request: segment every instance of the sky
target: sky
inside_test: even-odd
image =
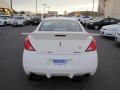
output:
[[[93,0],[37,0],[38,2],[38,11],[39,13],[43,13],[44,11],[43,3],[44,5],[44,3],[47,4],[45,12],[46,10],[46,12],[48,11],[48,7],[50,7],[49,10],[52,11],[58,11],[59,14],[63,14],[65,10],[66,12],[67,10],[67,13],[74,11],[82,11],[86,10],[88,11],[92,10],[93,4]],[[13,6],[14,10],[19,11],[23,10],[26,11],[36,12],[36,0],[12,0],[13,2]],[[95,0],[95,6],[94,11],[97,11],[98,5],[98,0]],[[10,0],[5,0],[9,3]]]

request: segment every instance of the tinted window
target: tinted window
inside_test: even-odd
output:
[[[92,21],[101,21],[105,19],[103,18],[99,18],[97,19]]]
[[[36,17],[32,18],[32,20],[40,20],[40,18],[39,17]]]
[[[7,19],[7,17],[3,17],[3,19]]]
[[[110,22],[115,23],[120,22],[118,20],[113,18],[114,19],[110,19]]]
[[[67,20],[46,20],[48,21],[44,21],[41,25],[39,31],[67,31],[78,32],[83,30],[81,29],[79,23],[77,21]]]
[[[101,17],[97,17],[91,20],[95,21],[101,19]]]
[[[7,19],[8,17],[1,16],[0,18],[3,19]]]
[[[23,20],[25,18],[23,17],[16,17],[13,19]]]
[[[109,23],[111,21],[107,18],[102,21],[105,23]]]
[[[88,16],[84,16],[81,18],[91,18]]]

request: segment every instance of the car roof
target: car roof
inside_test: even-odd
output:
[[[77,21],[77,19],[73,17],[47,17],[49,18],[44,18],[44,20],[66,20]]]

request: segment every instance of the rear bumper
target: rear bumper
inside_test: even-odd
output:
[[[88,74],[94,75],[96,71],[98,64],[98,59],[96,51],[94,52],[87,53],[78,55],[42,55],[27,51],[25,51],[23,55],[23,66],[26,74],[34,73],[40,75],[44,75],[48,78],[50,78],[52,76],[68,76],[69,78],[73,78],[75,76],[79,76],[90,73]],[[53,58],[59,58],[72,59],[65,65],[54,65],[51,59],[55,59]]]

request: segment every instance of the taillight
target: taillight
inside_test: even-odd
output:
[[[25,50],[34,51],[35,51],[35,50],[31,44],[28,37],[26,37],[25,40],[24,46]]]
[[[87,49],[86,52],[95,51],[96,49],[96,41],[97,40],[93,39]]]

